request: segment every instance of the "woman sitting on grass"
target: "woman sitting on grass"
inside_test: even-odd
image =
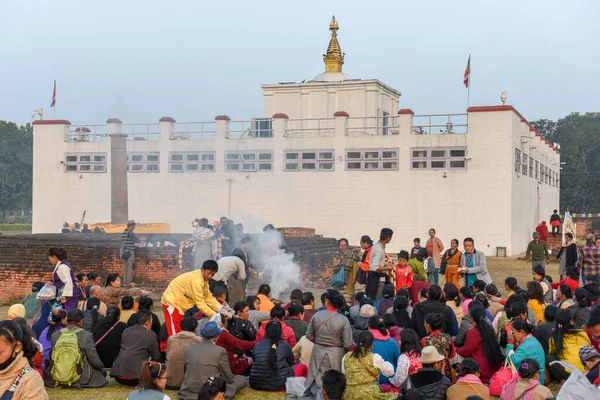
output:
[[[167,378],[167,369],[165,364],[153,361],[143,361],[141,368],[140,383],[139,388],[128,395],[127,400],[171,400],[169,396],[163,393]]]
[[[552,392],[546,387],[540,384],[540,373],[540,365],[536,360],[529,358],[523,360],[518,368],[518,374],[519,376],[508,382],[502,389],[500,400],[507,400],[520,399],[529,400],[548,399],[553,397]]]
[[[221,377],[210,377],[203,385],[198,396],[198,400],[224,400],[224,397],[226,389],[226,384]]]
[[[377,383],[379,372],[388,377],[394,375],[394,366],[388,362],[385,362],[381,356],[372,352],[374,341],[374,335],[369,331],[362,331],[359,336],[359,340],[352,352],[348,352],[344,357],[342,363],[342,372],[346,374],[347,386],[344,396],[345,400],[374,399],[390,398],[390,396],[382,393]]]
[[[256,390],[273,391],[284,390],[287,378],[294,376],[294,371],[292,366],[294,363],[294,358],[291,347],[286,341],[282,339],[282,325],[277,321],[271,321],[266,325],[265,338],[257,343],[253,351],[253,363],[250,373],[249,383],[251,388]]]

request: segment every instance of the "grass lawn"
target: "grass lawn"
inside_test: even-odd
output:
[[[4,236],[22,235],[27,234],[31,234],[31,230],[27,230],[19,231],[20,230],[12,231],[4,231],[0,230],[0,234]]]
[[[525,282],[532,279],[530,264],[520,260],[509,258],[487,258],[488,267],[494,282],[502,293],[504,293],[504,279],[509,276],[515,276],[522,288],[525,286]],[[48,393],[51,399],[62,400],[89,400],[90,398],[100,400],[108,400],[125,399],[131,389],[120,386],[116,382],[111,379],[109,386],[101,389],[87,389],[83,391],[60,389],[48,389]],[[286,397],[284,393],[279,393],[259,392],[248,388],[237,395],[235,399],[246,400],[282,400]],[[552,263],[547,269],[547,273],[556,279],[558,275],[558,263]],[[8,306],[0,306],[0,319],[5,319],[7,316]],[[170,391],[165,392],[173,399],[176,399],[176,392]],[[315,292],[315,298],[319,299],[321,292]],[[162,321],[162,313],[157,313],[157,314]],[[555,387],[550,388],[556,393]]]
[[[117,384],[114,380],[110,379],[108,387],[97,389],[74,390],[60,389],[46,389],[51,400],[110,400],[125,399],[132,389]],[[279,392],[274,393],[268,392],[259,392],[248,388],[239,393],[235,398],[241,400],[282,400],[286,397],[285,393]],[[173,400],[177,398],[177,391],[164,391]]]

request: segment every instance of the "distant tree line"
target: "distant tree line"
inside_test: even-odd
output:
[[[32,206],[32,168],[33,156],[32,152],[33,142],[32,124],[18,126],[12,122],[0,121],[0,201],[1,223],[6,222],[10,213],[14,211],[18,222],[30,221],[30,213]]]
[[[572,212],[600,212],[600,112],[589,112],[584,114],[578,113],[572,113],[556,121],[541,119],[529,123],[533,126],[551,142],[560,144],[561,162],[564,162],[560,174],[560,205],[561,211],[567,209]]]

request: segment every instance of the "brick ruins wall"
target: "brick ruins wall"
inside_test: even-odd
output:
[[[119,259],[120,235],[114,234],[43,234],[37,235],[0,236],[0,280],[3,284],[3,288],[0,292],[0,303],[20,300],[29,293],[33,281],[50,281],[53,269],[46,257],[47,250],[51,247],[62,247],[67,250],[68,258],[76,273],[97,271],[104,278],[110,273],[122,274],[123,268],[122,263]],[[319,288],[327,287],[331,275],[330,268],[332,257],[337,248],[336,239],[321,238],[314,235],[314,230],[302,228],[284,228],[285,250],[294,254],[301,271],[302,283],[300,287]],[[142,248],[136,250],[136,281],[142,287],[151,290],[154,298],[160,298],[162,292],[173,278],[192,269],[190,249],[184,251],[183,269],[178,268],[178,247],[162,247]],[[190,235],[176,234],[144,235],[153,243],[166,240],[176,244]]]

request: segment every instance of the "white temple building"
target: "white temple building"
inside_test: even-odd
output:
[[[223,114],[208,122],[176,122],[172,117],[162,117],[158,123],[128,124],[112,118],[102,125],[72,125],[66,120],[42,120],[34,122],[33,233],[59,232],[64,221],[78,221],[85,209],[87,222],[106,222],[130,218],[140,222],[168,222],[172,232],[192,232],[191,220],[205,216],[211,221],[225,215],[243,224],[248,232],[259,232],[263,225],[312,227],[326,237],[347,237],[354,246],[365,233],[376,240],[382,227],[393,228],[395,235],[387,251],[409,249],[415,236],[426,240],[428,229],[434,227],[447,248],[452,238],[474,237],[476,248],[489,255],[522,253],[537,224],[559,206],[560,155],[556,147],[538,133],[516,109],[509,105],[469,107],[464,114],[416,115],[411,109],[399,107],[400,92],[375,79],[354,79],[342,72],[344,57],[337,39],[338,24],[334,17],[330,25],[331,39],[324,59],[325,71],[306,83],[263,84],[264,116],[247,121],[236,121]],[[124,194],[129,211],[114,219],[118,193]]]

